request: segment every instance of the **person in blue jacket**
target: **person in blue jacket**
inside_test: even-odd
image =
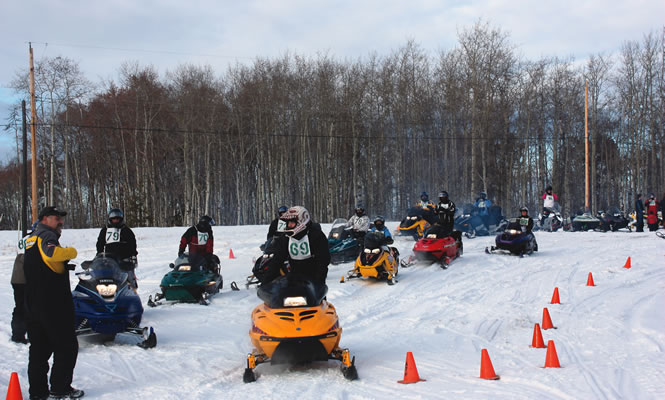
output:
[[[490,224],[489,220],[490,218],[489,214],[489,210],[492,204],[492,202],[487,198],[487,194],[485,192],[481,192],[474,205],[478,209],[478,214],[482,220],[487,229],[489,230]]]

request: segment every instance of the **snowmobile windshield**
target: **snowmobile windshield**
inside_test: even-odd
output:
[[[128,276],[127,273],[121,270],[118,263],[114,258],[102,255],[95,258],[87,269],[87,272],[91,279],[95,281],[106,280],[112,279],[115,283],[121,283],[127,280]]]
[[[342,239],[344,235],[343,234],[344,229],[346,228],[347,220],[342,218],[338,218],[333,221],[331,229],[329,235],[329,239]]]
[[[461,211],[462,209],[462,214],[465,215],[469,215],[473,214],[475,206],[474,205],[470,203],[467,203],[460,207]]]
[[[412,219],[421,219],[423,216],[424,212],[423,208],[419,207],[414,207],[407,210],[407,218]]]
[[[614,216],[623,216],[623,214],[619,208],[617,207],[613,207],[609,209],[608,214]]]
[[[261,285],[257,291],[257,296],[263,300],[265,304],[272,308],[280,308],[296,306],[308,306],[310,307],[319,305],[327,293],[327,286],[324,284],[316,284],[306,277],[294,274],[290,274],[278,278],[270,282]],[[304,299],[303,303],[298,304],[292,301],[299,298]]]
[[[184,253],[175,260],[174,265],[174,270],[181,271],[199,271],[205,262],[205,260],[203,256],[199,254],[194,254]]]
[[[383,245],[385,241],[385,235],[381,232],[370,232],[365,235],[364,243],[366,249],[379,249]]]

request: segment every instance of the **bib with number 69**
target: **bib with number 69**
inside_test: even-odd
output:
[[[289,240],[288,249],[290,258],[296,260],[302,260],[307,259],[312,257],[308,235],[306,235],[301,239],[299,240],[292,237]]]

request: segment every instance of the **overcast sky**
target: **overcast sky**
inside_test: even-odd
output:
[[[8,86],[17,71],[28,66],[28,41],[33,43],[35,58],[64,56],[77,61],[86,77],[94,82],[114,77],[122,61],[137,61],[142,65],[152,64],[161,73],[182,63],[209,64],[221,74],[231,62],[250,63],[254,57],[277,57],[288,51],[303,55],[327,54],[341,60],[362,58],[373,52],[385,56],[411,39],[433,54],[441,49],[448,50],[456,45],[458,31],[471,27],[479,18],[505,31],[522,56],[533,61],[545,56],[572,57],[580,61],[596,53],[616,53],[625,40],[641,41],[645,33],[653,32],[660,35],[665,24],[665,0],[468,0],[417,0],[401,1],[379,0],[281,0],[277,1],[241,0],[24,0],[20,1],[0,0],[0,124],[6,123],[8,103],[14,100]],[[6,159],[7,134],[0,132],[0,162]]]

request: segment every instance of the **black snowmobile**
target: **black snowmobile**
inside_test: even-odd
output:
[[[497,235],[495,241],[496,245],[485,249],[486,253],[494,253],[500,250],[516,255],[523,256],[538,251],[538,245],[532,232],[523,232],[521,229],[520,218],[515,218],[508,226],[504,232]]]
[[[629,219],[625,217],[623,213],[616,207],[610,209],[606,212],[601,210],[597,212],[596,216],[600,222],[598,228],[598,230],[605,232],[610,230],[614,232],[620,229],[625,228],[631,229],[629,226]]]
[[[600,219],[596,218],[589,213],[578,212],[578,215],[572,219],[572,231],[583,231],[594,230],[598,228],[600,224]]]
[[[484,224],[482,219],[478,214],[478,208],[470,203],[468,203],[457,209],[454,222],[454,229],[460,231],[468,238],[474,238],[477,236],[489,236],[490,232]]]

